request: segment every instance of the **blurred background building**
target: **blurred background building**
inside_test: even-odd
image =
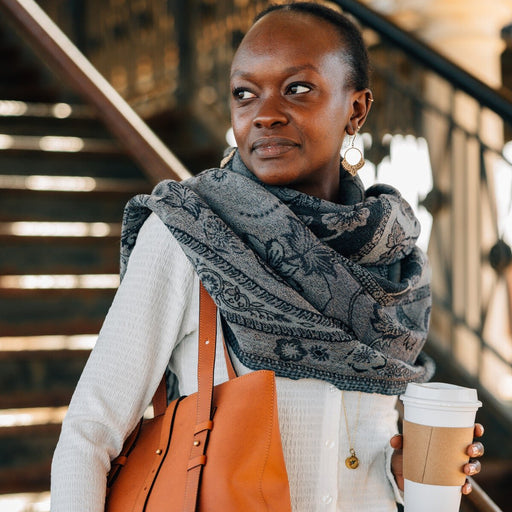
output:
[[[233,53],[256,13],[270,2],[245,0],[39,0],[0,0],[0,327],[0,510],[7,512],[47,511],[49,506],[49,474],[51,458],[68,401],[118,285],[118,246],[123,205],[133,194],[147,192],[163,177],[179,179],[217,165],[230,141],[228,74]],[[512,65],[512,2],[508,0],[343,0],[326,3],[349,13],[361,27],[371,52],[375,103],[359,142],[368,162],[360,173],[366,185],[380,180],[398,186],[416,211],[423,228],[420,244],[428,252],[432,267],[434,304],[427,352],[435,358],[438,369],[434,379],[477,388],[484,406],[476,418],[486,425],[484,469],[475,479],[477,491],[463,500],[462,511],[512,511]]]

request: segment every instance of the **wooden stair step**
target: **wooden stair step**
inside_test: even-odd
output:
[[[56,221],[60,220],[90,222],[121,222],[124,208],[128,200],[133,196],[133,192],[99,192],[93,191],[86,193],[50,191],[18,190],[0,190],[0,221]]]
[[[5,494],[22,493],[26,492],[45,491],[50,488],[50,482],[51,462],[53,454],[58,438],[58,434],[45,440],[44,448],[37,449],[37,456],[32,459],[28,457],[21,460],[25,462],[15,467],[0,468],[0,495]],[[0,453],[2,452],[0,447]]]
[[[91,153],[99,153],[122,154],[122,150],[117,142],[112,139],[100,139],[86,138],[74,136],[50,135],[13,135],[5,134],[0,134],[0,150],[6,152],[33,151],[39,153],[45,152],[76,153],[84,154]]]
[[[119,227],[116,226],[116,232],[110,236],[94,237],[90,236],[86,237],[30,236],[0,235],[1,269],[2,274],[76,274],[89,273],[91,268],[97,273],[106,274],[119,272]],[[3,229],[0,225],[0,234]]]
[[[44,137],[50,136],[55,137],[69,137],[82,138],[85,142],[89,141],[92,142],[99,141],[112,142],[116,149],[117,145],[103,125],[99,124],[95,119],[68,119],[50,118],[32,117],[24,116],[14,120],[3,116],[0,114],[0,134],[7,135],[20,138],[20,143],[26,143],[31,141],[23,141],[23,137],[32,138],[38,140]],[[33,149],[39,149],[37,146]]]
[[[47,489],[39,492],[20,492],[0,495],[0,510],[7,512],[50,512],[50,493]]]
[[[120,155],[93,153],[76,158],[76,154],[49,152],[45,153],[43,158],[37,152],[25,152],[21,158],[13,152],[9,153],[0,151],[0,174],[15,175],[28,175],[39,174],[46,175],[83,176],[124,179],[140,178],[142,173],[138,166],[128,159],[127,155]]]
[[[37,127],[41,127],[43,133],[50,122],[54,122],[63,126],[70,120],[85,123],[92,122],[102,130],[106,130],[103,124],[99,120],[95,109],[85,104],[74,104],[67,102],[34,102],[15,100],[3,98],[0,101],[0,126],[14,126],[23,125]],[[39,120],[43,124],[37,124]],[[75,122],[73,126],[79,126]]]
[[[0,395],[0,409],[8,409],[16,407],[33,407],[40,406],[49,407],[68,406],[81,373],[81,369],[74,380],[74,385],[69,385],[60,389],[52,389],[41,391],[17,391],[9,395]],[[86,358],[80,368],[82,369],[85,364]]]
[[[60,432],[62,419],[67,408],[50,408],[52,409],[6,410],[1,412],[0,419],[0,435],[0,494],[42,490],[49,489],[51,461]],[[50,418],[44,423],[36,417],[42,412],[47,412]],[[22,424],[16,424],[18,418],[22,418]],[[35,414],[34,422],[29,422]],[[9,425],[10,421],[15,423]]]
[[[60,120],[65,119],[94,120],[96,119],[95,109],[83,104],[72,104],[60,102],[45,103],[37,102],[33,102],[5,99],[0,99],[0,126],[2,122],[2,119],[9,120],[27,119],[33,122],[39,118],[45,121],[44,127],[48,121],[54,119]]]
[[[45,238],[53,239],[58,238],[69,238],[76,239],[78,243],[89,238],[114,238],[119,239],[121,231],[121,223],[91,222],[62,222],[28,221],[11,221],[9,222],[0,222],[0,236],[5,237],[6,241],[11,237],[15,240],[23,241],[32,238],[35,240],[39,239],[42,245]]]
[[[0,332],[4,336],[50,335],[55,333],[67,335],[80,334],[94,334],[98,333],[115,294],[115,289],[73,289],[0,289]]]
[[[0,337],[0,409],[4,409],[67,406],[92,348],[96,340],[97,335],[84,335],[70,336],[54,335],[52,336],[12,337]]]
[[[84,334],[72,335],[55,335],[44,336],[28,336],[0,337],[0,360],[12,357],[17,357],[17,354],[28,352],[46,357],[49,354],[61,352],[65,351],[71,353],[90,352],[96,341],[97,335]]]
[[[111,142],[117,147],[116,141],[107,130],[97,119],[90,117],[71,116],[63,118],[56,117],[30,116],[25,114],[15,117],[2,115],[3,101],[0,99],[0,134],[21,137],[35,137],[40,138],[44,136],[66,137],[70,135],[82,138],[86,141],[102,140]],[[72,109],[67,104],[63,103],[54,106],[57,115],[67,115],[66,109]],[[23,102],[17,102],[22,110]],[[42,106],[45,104],[41,104],[41,109],[43,114]]]
[[[27,353],[20,357],[9,360],[0,359],[0,382],[2,386],[0,394],[0,409],[9,409],[23,407],[50,407],[67,406],[89,355],[89,351],[62,351],[58,352],[51,352],[43,357],[36,354]]]
[[[33,174],[29,176],[23,175],[5,175],[0,175],[0,190],[25,191],[47,191],[80,193],[84,194],[89,192],[115,194],[137,194],[142,190],[147,191],[148,187],[147,181],[140,179],[98,178],[87,176],[57,176],[37,174]]]

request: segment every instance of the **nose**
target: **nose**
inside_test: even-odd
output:
[[[279,98],[272,95],[268,97],[260,99],[259,107],[253,120],[254,126],[258,128],[272,128],[276,126],[288,124],[288,118],[283,108]]]

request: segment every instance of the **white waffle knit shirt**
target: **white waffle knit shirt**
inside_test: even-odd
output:
[[[112,459],[120,452],[123,442],[145,411],[167,365],[178,376],[181,394],[186,395],[197,391],[197,343],[199,282],[194,270],[177,242],[160,220],[153,213],[142,227],[123,279],[73,396],[53,459],[51,490],[51,512],[104,512],[106,475]],[[293,512],[396,512],[396,504],[401,498],[390,470],[390,439],[396,432],[396,397],[344,391],[347,423],[345,418],[341,391],[324,381],[309,379],[294,380],[276,377],[279,419],[284,455],[289,478]],[[360,464],[354,471],[345,467],[345,460],[350,454],[346,423]],[[217,383],[228,380],[220,342],[215,379]],[[239,375],[250,371],[234,358],[235,367]]]

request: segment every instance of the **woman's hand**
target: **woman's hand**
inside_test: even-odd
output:
[[[467,448],[466,452],[470,458],[469,462],[465,464],[463,470],[466,475],[471,476],[479,473],[481,469],[481,462],[475,458],[481,457],[484,453],[484,445],[480,442],[474,442]],[[477,423],[474,429],[474,437],[482,437],[484,433],[484,428],[481,424]],[[472,490],[471,484],[466,478],[466,481],[462,488],[462,494],[469,494]]]
[[[396,434],[390,439],[390,444],[394,451],[391,458],[391,470],[395,478],[396,483],[399,489],[402,491],[404,490],[403,463],[403,436],[400,434]]]
[[[402,453],[403,441],[402,435],[398,434],[391,438],[390,444],[394,451],[391,460],[391,469],[399,489],[403,491],[404,487],[403,466],[403,457]],[[480,462],[476,458],[481,457],[484,453],[484,448],[482,442],[476,442],[469,445],[466,452],[470,458],[469,462],[464,465],[463,470],[466,475],[472,476],[480,472],[481,466]],[[477,423],[474,429],[474,437],[482,437],[484,433],[484,428],[481,424]],[[462,487],[462,494],[469,494],[472,490],[470,482],[467,479],[465,483]]]

